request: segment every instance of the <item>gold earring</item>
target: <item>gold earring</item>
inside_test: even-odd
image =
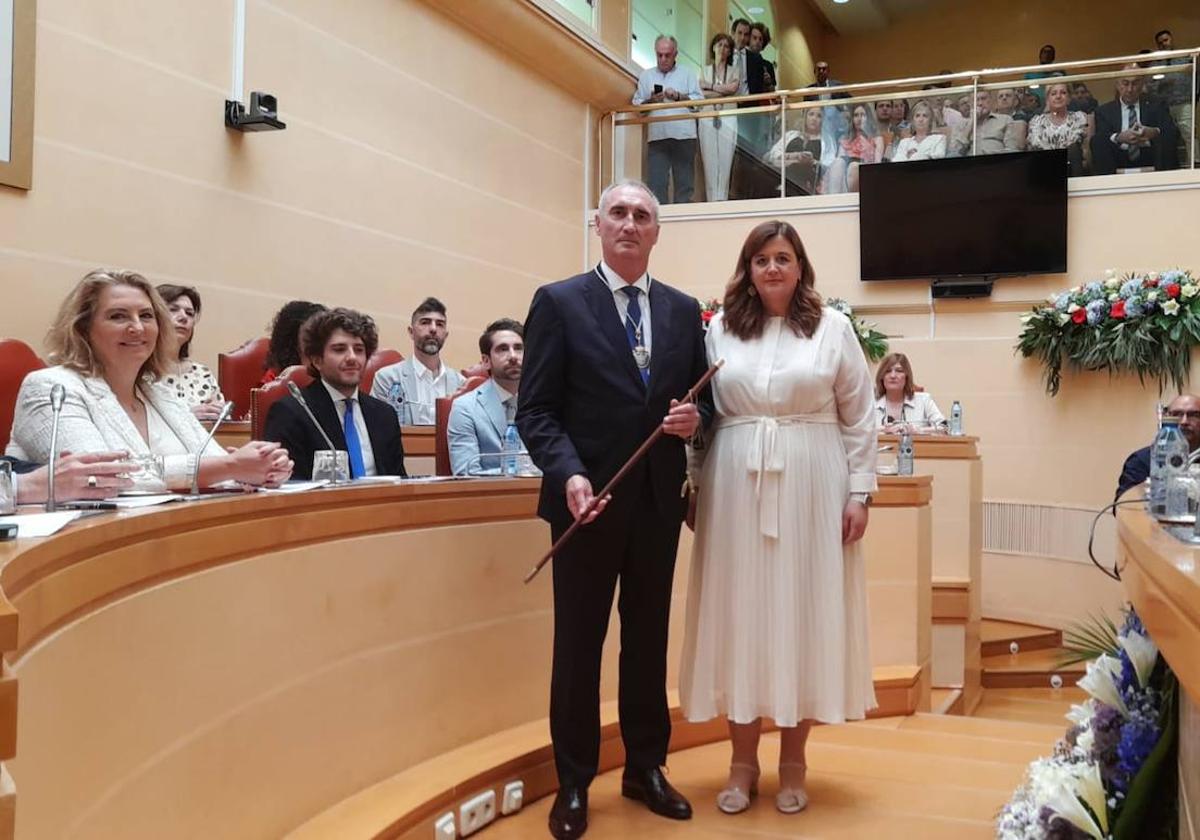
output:
[[[748,293],[750,297],[755,297],[757,294],[756,288],[751,285],[748,289]]]

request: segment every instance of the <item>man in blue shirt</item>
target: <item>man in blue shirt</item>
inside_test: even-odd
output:
[[[647,128],[648,171],[647,184],[661,204],[671,203],[668,193],[668,181],[674,181],[674,203],[688,203],[692,199],[697,141],[697,127],[694,119],[648,123]],[[670,36],[660,36],[655,40],[656,67],[645,70],[640,74],[632,105],[703,99],[696,76],[691,70],[677,65],[678,49],[676,39]],[[661,109],[649,113],[653,116],[689,114],[687,107]]]

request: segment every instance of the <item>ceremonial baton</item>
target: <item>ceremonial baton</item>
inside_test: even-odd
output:
[[[599,493],[594,495],[587,507],[523,579],[527,585],[579,529],[593,511],[602,501],[610,496],[616,486],[643,457],[664,433],[663,425],[661,422],[651,435],[647,438]],[[712,365],[678,403],[685,404],[694,402],[698,394],[710,381],[724,363],[723,357]]]

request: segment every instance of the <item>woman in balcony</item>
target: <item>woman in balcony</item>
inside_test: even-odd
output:
[[[912,128],[912,135],[900,140],[893,155],[893,162],[899,162],[945,158],[946,153],[946,135],[936,130],[942,126],[937,124],[934,110],[927,101],[921,100],[913,107],[911,116]]]
[[[802,114],[803,130],[788,130],[766,155],[764,160],[773,168],[786,170],[787,195],[816,195],[820,190],[822,174],[824,107],[812,107],[804,110]]]
[[[197,418],[201,420],[214,420],[219,416],[224,399],[212,371],[205,365],[189,358],[190,345],[201,310],[201,300],[196,288],[172,284],[163,284],[156,287],[158,292],[165,302],[172,321],[177,342],[176,356],[169,365],[163,380],[164,384],[173,389],[177,397],[189,405]]]
[[[291,475],[292,463],[286,450],[273,443],[256,441],[229,453],[211,440],[200,454],[208,434],[187,405],[162,381],[175,354],[176,334],[164,301],[146,279],[134,272],[96,270],[85,276],[63,302],[47,340],[55,366],[36,371],[25,377],[18,396],[8,454],[20,459],[48,463],[54,418],[51,401],[57,385],[64,392],[58,436],[59,450],[76,453],[127,451],[146,468],[133,479],[140,490],[187,489],[195,472],[201,487],[231,480],[250,485],[279,485]],[[102,487],[100,476],[88,487]]]
[[[720,117],[698,119],[699,142],[705,177],[707,201],[727,201],[734,149],[737,142],[737,117],[723,115],[734,111],[721,105],[707,106],[724,112]],[[732,38],[724,33],[718,33],[710,43],[710,62],[703,69],[698,83],[706,99],[737,95],[740,83],[739,69],[732,61],[734,46]]]
[[[830,193],[853,192],[858,191],[858,172],[860,165],[877,163],[883,160],[883,141],[876,128],[872,110],[865,104],[861,103],[854,106],[849,127],[839,142],[838,156],[830,169],[829,180],[826,191]]]
[[[1094,118],[1092,114],[1069,110],[1071,99],[1068,85],[1061,83],[1048,85],[1046,92],[1046,110],[1032,118],[1029,123],[1028,144],[1031,149],[1067,149],[1070,168],[1070,174],[1074,177],[1082,176],[1090,167],[1090,152],[1091,138],[1094,132]]]

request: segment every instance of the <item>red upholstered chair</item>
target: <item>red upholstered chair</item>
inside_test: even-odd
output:
[[[304,366],[297,365],[286,368],[277,379],[250,391],[251,440],[262,440],[266,418],[270,408],[276,401],[288,395],[287,382],[294,382],[302,389],[312,384],[313,378]]]
[[[452,475],[450,460],[447,430],[449,418],[453,401],[479,387],[488,381],[488,377],[477,376],[468,378],[460,389],[449,397],[435,399],[436,420],[435,443],[435,475]]]
[[[370,394],[376,373],[383,367],[403,361],[404,357],[398,350],[387,348],[379,348],[367,361],[359,390]]]
[[[233,419],[244,419],[249,415],[251,407],[250,400],[251,390],[260,386],[263,377],[265,361],[269,346],[269,338],[261,337],[248,341],[234,351],[218,354],[217,375],[219,387],[227,400],[234,401]]]
[[[27,344],[17,339],[2,339],[0,343],[0,454],[4,451],[9,439],[15,412],[15,405],[21,384],[28,373],[44,368],[45,364]]]

